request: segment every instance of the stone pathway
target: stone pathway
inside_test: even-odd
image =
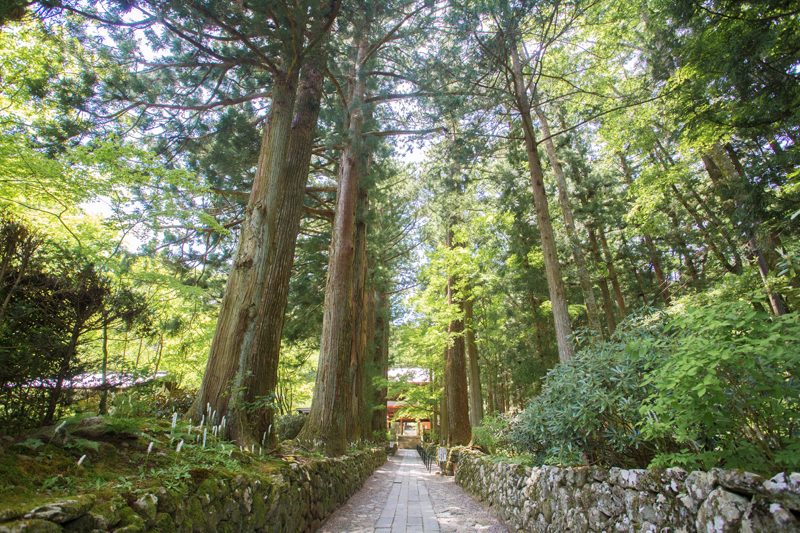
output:
[[[354,495],[324,523],[318,533],[447,533],[458,532],[507,533],[507,528],[481,505],[464,492],[451,477],[435,475],[436,466],[428,473],[415,451],[401,449],[370,477],[359,492]]]

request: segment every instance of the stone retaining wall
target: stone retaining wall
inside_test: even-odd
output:
[[[492,506],[513,530],[529,532],[583,532],[594,531],[667,532],[779,532],[800,531],[800,474],[779,474],[768,481],[755,474],[715,469],[708,472],[687,472],[677,467],[663,471],[611,469],[588,467],[563,468],[546,466],[533,468],[496,461],[476,451],[462,449],[459,454],[455,480],[470,493]]]
[[[75,532],[114,531],[118,533],[128,533],[148,531],[213,532],[292,532],[315,531],[326,517],[347,500],[386,459],[385,449],[359,451],[349,456],[311,461],[305,464],[294,463],[272,475],[234,476],[200,469],[191,471],[192,479],[181,489],[158,488],[148,493],[102,499],[89,495],[55,501],[32,509],[21,509],[0,514],[0,532],[48,532],[71,531]]]

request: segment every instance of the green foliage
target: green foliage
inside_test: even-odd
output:
[[[31,450],[36,450],[46,444],[40,439],[36,438],[28,438],[15,444],[17,446]]]
[[[681,446],[676,453],[661,451],[653,464],[659,466],[678,464],[701,468],[716,466],[746,469],[766,473],[782,470],[796,470],[800,464],[800,354],[797,349],[800,325],[795,314],[774,317],[744,301],[723,301],[705,306],[687,306],[672,315],[661,346],[672,355],[649,374],[643,382],[650,392],[641,408],[645,421],[642,435],[649,440],[672,438]]]
[[[511,419],[503,415],[491,415],[483,418],[480,425],[472,428],[472,444],[481,448],[490,454],[496,454],[501,453],[509,449],[511,444],[508,438],[509,431],[511,427]]]
[[[541,391],[515,419],[508,438],[517,450],[530,453],[543,463],[568,465],[585,463],[611,465],[645,467],[655,455],[654,443],[645,441],[638,428],[643,418],[638,405],[648,396],[648,390],[642,386],[642,376],[656,365],[663,355],[658,349],[657,340],[663,325],[657,318],[635,317],[622,324],[610,340],[593,344],[582,350],[569,362],[559,365],[547,374]]]
[[[87,339],[104,328],[115,327],[126,331],[146,315],[147,307],[143,298],[128,287],[115,282],[101,271],[101,266],[91,261],[77,250],[64,248],[57,243],[40,236],[25,224],[7,216],[0,216],[0,291],[3,303],[0,307],[0,383],[4,384],[0,393],[0,419],[3,423],[2,431],[12,432],[44,422],[48,423],[71,402],[72,391],[64,388],[64,382],[82,372],[87,366],[87,360],[80,357]]]
[[[722,283],[715,296],[726,295],[728,299],[686,298],[659,314],[625,321],[609,341],[597,342],[580,351],[574,359],[553,369],[546,377],[541,392],[514,421],[508,437],[517,451],[532,453],[538,462],[558,464],[595,464],[644,467],[680,466],[707,469],[715,466],[748,470],[766,474],[781,470],[797,470],[800,445],[800,354],[796,349],[800,328],[796,315],[772,316],[751,301],[731,298],[742,290],[740,277],[733,277],[733,285]]]

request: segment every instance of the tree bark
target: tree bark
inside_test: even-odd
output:
[[[206,370],[198,396],[190,411],[190,416],[199,420],[209,404],[221,417],[226,416],[228,437],[245,446],[256,442],[264,432],[268,432],[272,444],[273,396],[276,382],[280,343],[294,253],[302,212],[304,190],[310,163],[313,137],[319,113],[325,55],[320,51],[308,58],[298,87],[298,73],[292,71],[274,83],[271,111],[263,137],[256,173],[247,207],[233,269],[228,279]]]
[[[573,213],[569,198],[567,181],[560,161],[557,155],[555,144],[552,138],[548,121],[536,98],[534,98],[533,108],[540,122],[540,127],[545,138],[545,149],[556,179],[558,195],[558,200],[562,213],[567,236],[570,243],[587,312],[587,316],[590,327],[602,337],[602,329],[600,323],[598,309],[583,249],[577,234]]]
[[[373,403],[371,413],[371,432],[373,436],[377,431],[384,432],[386,428],[387,418],[386,406],[388,390],[386,384],[388,377],[388,343],[389,339],[388,298],[384,292],[377,290],[373,290],[373,306],[375,318],[375,333],[372,359],[373,377],[379,378],[382,383],[378,386],[374,385],[374,381],[370,381],[369,385],[373,387]]]
[[[443,390],[440,399],[440,431],[439,440],[440,444],[445,445],[449,444],[449,417],[447,397],[447,388],[445,380],[442,380]],[[445,361],[447,358],[447,353],[448,349],[445,349]]]
[[[366,222],[364,218],[367,208],[367,193],[361,186],[357,206],[354,244],[355,250],[353,269],[354,276],[351,309],[352,335],[350,361],[350,381],[352,389],[352,397],[351,414],[348,423],[348,440],[357,441],[363,437],[364,412],[366,408],[366,387],[367,371],[366,366],[367,330],[371,300],[367,298],[366,284],[367,280],[367,239]]]
[[[556,338],[560,362],[566,362],[573,357],[572,333],[565,290],[558,258],[554,235],[543,178],[543,173],[537,149],[538,145],[531,117],[530,103],[522,70],[517,43],[514,43],[511,50],[513,73],[513,87],[517,109],[520,113],[524,136],[534,203],[544,259],[545,269],[554,319]]]
[[[495,390],[496,386],[496,368],[492,367],[488,375],[488,380],[487,403],[488,414],[493,415],[497,413],[496,404],[496,394]]]
[[[471,430],[467,381],[467,371],[465,341],[464,312],[465,303],[463,299],[455,294],[456,279],[451,275],[447,282],[447,306],[458,306],[462,317],[450,321],[448,328],[448,347],[446,351],[445,370],[445,388],[447,399],[448,438],[447,442],[449,446],[468,444],[471,439]],[[448,228],[446,239],[446,246],[451,249],[455,246],[452,229]]]
[[[321,441],[329,457],[343,454],[347,445],[347,427],[346,418],[350,415],[351,393],[349,366],[351,355],[353,329],[351,320],[354,277],[356,207],[358,202],[359,185],[363,164],[363,128],[364,114],[365,76],[362,68],[368,52],[367,33],[365,29],[357,41],[357,49],[352,76],[348,137],[341,159],[338,179],[336,213],[334,220],[324,306],[323,326],[319,361],[311,409],[309,417],[297,439],[308,441]]]
[[[474,300],[470,299],[464,302],[465,324],[466,328],[464,333],[469,370],[469,414],[471,426],[475,427],[481,424],[484,415],[483,406],[483,400],[477,346],[475,339],[474,304]]]

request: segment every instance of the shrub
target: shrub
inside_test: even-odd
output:
[[[800,469],[800,353],[797,348],[800,337],[800,324],[795,313],[776,318],[747,300],[713,300],[695,297],[689,304],[679,303],[648,320],[636,319],[621,326],[611,340],[593,344],[579,352],[574,359],[553,369],[546,377],[541,392],[512,423],[509,439],[517,450],[532,453],[538,462],[561,464],[596,463],[605,465],[702,468],[721,467],[748,470],[764,474]]]
[[[654,367],[663,357],[658,347],[658,337],[663,327],[663,315],[648,318],[632,317],[621,325],[610,340],[593,344],[582,350],[571,360],[552,369],[545,378],[541,391],[515,419],[508,437],[517,451],[532,453],[539,462],[566,465],[586,463],[635,467],[645,467],[656,454],[654,442],[644,441],[639,429],[643,417],[639,409],[640,404],[649,394],[650,390],[642,387],[643,375]]]
[[[300,432],[307,418],[307,415],[301,414],[289,414],[276,417],[275,422],[275,432],[278,441],[281,441],[295,439]]]
[[[677,451],[661,451],[654,461],[654,466],[681,465],[704,468],[715,466],[746,469],[764,473],[798,469],[800,465],[800,378],[800,323],[796,313],[776,318],[742,300],[701,306],[688,306],[670,319],[663,345],[672,355],[649,374],[644,382],[650,391],[640,412],[647,417],[642,431],[647,439],[674,438],[682,447]]]
[[[490,454],[497,454],[508,450],[511,445],[508,434],[511,428],[511,419],[502,415],[491,415],[483,418],[482,423],[472,429],[472,441],[473,445],[478,446]]]

